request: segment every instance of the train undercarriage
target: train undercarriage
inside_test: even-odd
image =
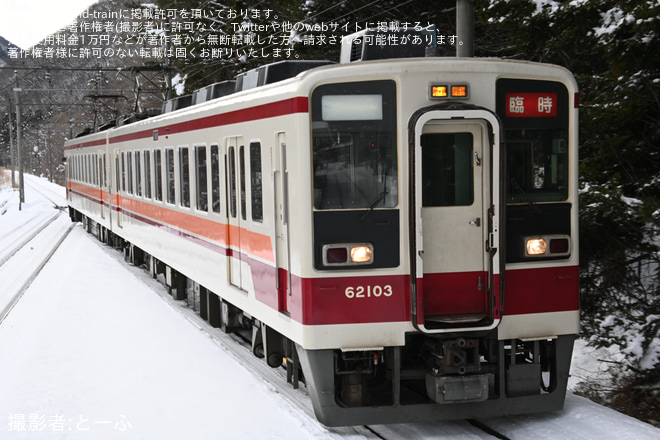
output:
[[[340,426],[491,417],[558,410],[563,408],[575,335],[535,340],[497,340],[497,331],[445,334],[441,336],[413,333],[407,334],[405,347],[376,347],[358,350],[307,350],[187,277],[75,210],[70,210],[70,217],[103,242],[123,252],[125,260],[148,271],[155,278],[159,276],[174,299],[184,301],[212,326],[228,333],[236,333],[251,343],[253,355],[265,360],[271,368],[285,368],[287,380],[295,389],[304,384],[307,388],[318,419],[327,426]]]

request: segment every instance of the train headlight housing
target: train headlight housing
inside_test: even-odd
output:
[[[566,235],[543,235],[545,236],[524,237],[524,255],[527,257],[553,257],[566,257],[570,255],[570,236]]]
[[[322,247],[323,266],[341,266],[364,265],[372,264],[374,256],[374,249],[372,244],[368,243],[340,243],[336,244],[327,244]]]
[[[547,242],[544,238],[527,238],[525,244],[525,251],[527,256],[536,256],[545,255],[548,247]]]
[[[372,262],[373,253],[373,249],[371,245],[361,245],[357,246],[351,248],[350,253],[351,258],[351,262],[358,264],[364,264]]]

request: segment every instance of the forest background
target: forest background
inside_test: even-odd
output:
[[[617,360],[603,359],[611,364],[612,382],[608,387],[584,385],[581,393],[644,419],[660,420],[660,136],[660,0],[475,0],[475,55],[561,64],[575,74],[580,91],[580,262],[582,337],[594,346],[618,351]],[[87,125],[101,126],[106,121],[161,105],[170,76],[181,95],[218,81],[233,79],[236,74],[266,63],[287,58],[339,60],[340,43],[328,40],[322,26],[333,24],[339,37],[368,26],[436,25],[438,34],[447,37],[440,46],[443,56],[455,56],[456,46],[449,43],[456,32],[456,2],[452,0],[280,0],[218,1],[206,0],[156,0],[158,8],[177,10],[223,10],[223,16],[200,17],[203,25],[183,30],[177,56],[174,51],[150,52],[150,57],[126,57],[128,39],[115,29],[108,41],[114,55],[84,59],[17,56],[10,43],[0,38],[0,166],[10,167],[10,141],[16,137],[15,85],[34,92],[21,94],[23,143],[27,146],[27,171],[62,182],[62,143]],[[227,46],[237,51],[221,57],[201,56],[212,34],[242,38]],[[104,12],[130,8],[148,9],[155,6],[120,0],[102,0],[89,10]],[[299,30],[258,33],[237,29],[245,23],[271,30],[285,22],[304,24]],[[259,46],[258,56],[248,55],[254,38]],[[74,29],[63,29],[61,33],[70,39]],[[146,26],[133,31],[154,35]],[[226,18],[231,9],[237,17]]]

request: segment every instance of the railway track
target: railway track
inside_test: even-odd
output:
[[[60,213],[53,213],[53,215],[44,218],[40,217],[30,218],[25,224],[19,225],[6,232],[6,235],[0,239],[0,267],[1,267],[38,235],[50,224],[57,219]]]
[[[53,205],[54,211],[51,215],[30,217],[23,223],[17,224],[5,231],[0,239],[0,280],[2,280],[2,288],[0,292],[0,325],[2,324],[46,264],[67,236],[73,227],[67,216],[63,214],[64,206],[58,203],[57,197],[35,183],[26,179],[26,186]]]

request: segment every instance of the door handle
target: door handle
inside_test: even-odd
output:
[[[475,218],[477,219],[467,222],[471,225],[475,225],[473,226],[480,227],[481,225],[481,219],[479,218]]]

